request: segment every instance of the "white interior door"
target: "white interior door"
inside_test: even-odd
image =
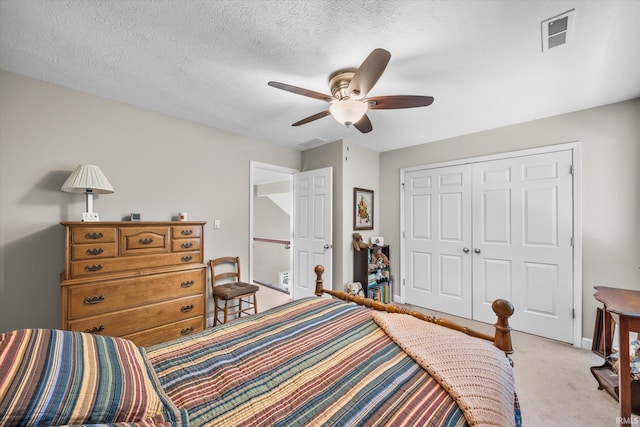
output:
[[[405,293],[406,301],[427,308],[468,318],[472,317],[471,244],[471,206],[470,167],[466,165],[414,171],[406,174],[404,187],[405,243]]]
[[[322,264],[325,269],[323,277],[325,288],[331,288],[332,284],[332,176],[332,167],[302,172],[296,175],[294,186],[294,198],[295,202],[294,215],[294,231],[293,242],[294,258],[293,262],[294,270],[292,281],[293,299],[298,299],[309,296],[313,296],[315,292],[315,278],[314,269],[315,265]]]
[[[473,319],[493,323],[495,317],[490,307],[495,298],[505,298],[511,301],[517,309],[510,322],[514,329],[568,342],[573,340],[573,295],[572,200],[571,150],[473,164],[473,290]]]

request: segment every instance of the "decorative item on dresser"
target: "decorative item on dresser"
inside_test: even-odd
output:
[[[170,222],[62,222],[66,233],[65,266],[61,281],[61,329],[127,338],[141,346],[147,346],[166,341],[204,329],[206,325],[206,266],[203,255],[203,222],[193,221]]]

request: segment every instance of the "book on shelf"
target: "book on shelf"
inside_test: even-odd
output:
[[[387,304],[391,302],[391,287],[389,281],[385,281],[381,282],[368,283],[368,293],[367,297],[374,300]]]

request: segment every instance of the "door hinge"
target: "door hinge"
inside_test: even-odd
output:
[[[574,247],[575,241],[573,235],[570,239],[570,246],[573,247]]]
[[[405,238],[405,231],[403,231],[402,234],[402,238]]]
[[[403,277],[402,281],[402,285],[404,288],[405,284],[405,280]]]
[[[570,165],[569,170],[570,175],[572,175],[573,177],[574,173],[574,166],[572,165]]]
[[[401,185],[403,192],[405,189],[405,183],[403,182],[402,181]]]
[[[575,309],[572,309],[571,312],[571,318],[574,319],[575,319]]]

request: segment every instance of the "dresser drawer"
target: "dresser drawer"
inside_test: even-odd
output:
[[[175,339],[186,336],[191,335],[204,329],[202,316],[181,321],[132,334],[122,337],[132,341],[138,346],[146,347]]]
[[[76,227],[71,230],[71,243],[75,244],[90,243],[115,242],[116,234],[116,227],[106,227],[92,226],[90,227]]]
[[[199,269],[188,271],[155,275],[141,277],[100,282],[70,286],[68,290],[68,319],[75,319],[138,306],[194,295],[200,295],[205,293],[205,270]]]
[[[80,260],[102,258],[110,258],[116,256],[116,243],[96,243],[92,244],[75,244],[71,246],[71,256],[72,260]]]
[[[198,295],[144,306],[92,317],[69,321],[69,330],[81,332],[86,332],[112,336],[123,336],[158,326],[204,315],[204,296]]]
[[[202,226],[196,225],[182,225],[178,226],[172,226],[172,239],[191,238],[197,238],[201,237],[202,231]]]
[[[198,238],[194,238],[192,239],[182,239],[172,240],[172,252],[190,251],[199,250],[201,247],[201,240]]]
[[[173,253],[154,255],[143,255],[135,257],[123,257],[76,261],[71,261],[71,278],[98,276],[128,271],[136,271],[156,267],[161,267],[175,265],[185,265],[202,262],[202,255],[199,250],[194,252],[189,252]]]
[[[169,227],[128,227],[120,229],[120,255],[123,256],[156,253],[166,253],[170,252],[170,248]]]

